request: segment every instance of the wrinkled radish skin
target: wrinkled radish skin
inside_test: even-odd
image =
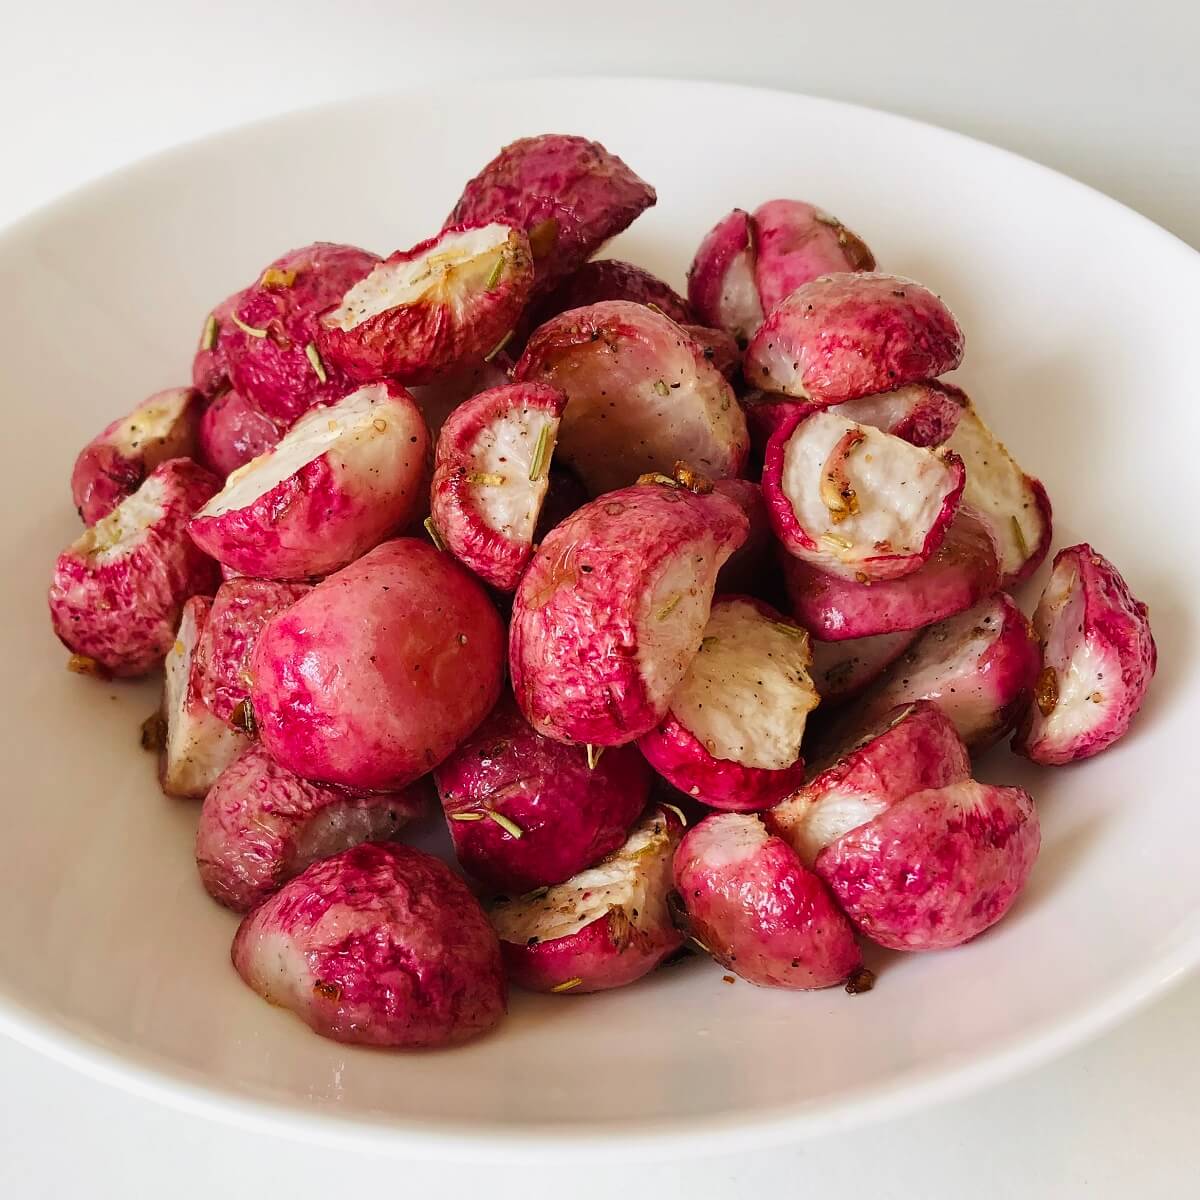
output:
[[[452,227],[406,251],[396,252],[345,293],[340,305],[321,317],[320,350],[327,359],[341,366],[351,377],[365,382],[388,375],[405,384],[420,384],[459,369],[492,352],[511,331],[527,301],[533,281],[533,261],[526,233],[504,223]]]
[[[566,994],[588,993],[624,986],[644,977],[683,943],[684,937],[672,922],[667,900],[672,887],[672,859],[684,828],[674,813],[664,808],[652,808],[620,848],[600,863],[543,893],[493,903],[489,915],[499,935],[505,966],[513,982],[528,990]]]
[[[762,485],[771,525],[789,553],[831,573],[862,582],[894,579],[917,571],[937,550],[957,509],[965,481],[963,465],[956,455],[921,448],[881,431],[826,412],[796,413],[778,428],[767,446]]]
[[[272,1004],[291,1010],[319,1034],[342,1042],[416,1049],[454,1045],[484,1033],[498,1023],[505,1011],[506,992],[496,936],[480,907],[462,880],[440,861],[418,850],[398,845],[363,844],[313,864],[250,913],[240,925],[232,946],[232,962],[247,985]]]
[[[215,596],[197,649],[196,672],[202,698],[214,715],[228,723],[239,721],[244,728],[248,723],[243,705],[248,704],[251,686],[250,665],[255,644],[264,625],[273,615],[286,609],[311,590],[311,585],[242,578],[222,582]]]
[[[1029,622],[1008,596],[1000,593],[970,610],[924,630],[918,640],[854,706],[853,721],[858,728],[871,723],[898,706],[925,699],[936,703],[954,724],[965,744],[974,752],[980,752],[1011,731],[1025,711],[1041,665],[1041,652]]]
[[[700,645],[719,568],[747,534],[746,516],[730,501],[714,493],[699,495],[682,488],[647,484],[611,493],[584,506],[549,533],[532,559],[515,593],[509,645],[510,668],[515,696],[527,720],[539,733],[557,740],[608,746],[631,742],[657,725],[667,711],[669,699]]]
[[[71,651],[96,661],[105,671],[118,676],[140,676],[159,664],[173,644],[183,605],[191,595],[214,593],[218,580],[217,565],[192,543],[186,528],[192,513],[219,489],[219,482],[210,472],[187,459],[171,459],[154,469],[142,485],[58,556],[48,599],[55,634]]]
[[[480,583],[449,556],[422,539],[402,538],[387,542],[323,582],[264,626],[253,652],[251,701],[261,740],[277,761],[303,777],[361,790],[397,790],[437,766],[478,726],[499,698],[503,671],[504,625]]]
[[[765,814],[767,828],[785,839],[810,867],[823,849],[845,833],[864,824],[913,792],[947,786],[970,778],[970,758],[953,725],[937,706],[921,701],[886,716],[843,751],[805,786]]]
[[[807,671],[810,655],[807,633],[761,602],[737,596],[720,598],[713,604],[700,649],[670,699],[670,712],[661,724],[637,742],[652,766],[675,788],[712,807],[738,811],[768,808],[802,784],[804,767],[799,753],[807,716],[819,701]]]
[[[623,300],[656,307],[667,317],[682,325],[694,324],[696,317],[689,303],[668,284],[643,268],[621,260],[602,259],[586,262],[536,305],[536,311],[531,320],[534,327],[563,312],[611,300]]]
[[[278,443],[282,432],[276,422],[261,412],[236,391],[228,390],[211,402],[201,421],[199,437],[199,461],[223,478],[256,457],[269,451]]]
[[[589,764],[587,751],[540,736],[527,724],[510,696],[505,697],[489,717],[434,773],[458,861],[474,877],[511,895],[563,882],[620,847],[646,806],[652,774],[635,747],[611,747]],[[515,837],[509,823],[520,832]]]
[[[968,779],[938,789],[916,792],[895,803],[867,823],[845,833],[818,855],[814,870],[830,887],[846,915],[867,937],[890,949],[911,951],[943,949],[962,944],[989,928],[1007,912],[1026,883],[1040,848],[1040,827],[1032,799],[1020,788],[987,786]]]
[[[997,590],[1000,580],[998,552],[988,524],[970,509],[960,506],[935,554],[917,570],[898,579],[861,582],[831,573],[789,554],[779,555],[792,614],[820,641],[841,641],[916,630],[968,609]]]
[[[448,419],[438,440],[432,489],[432,518],[449,551],[483,580],[502,591],[513,591],[532,553],[534,533],[548,486],[548,471],[566,398],[559,390],[541,384],[515,384],[486,391],[464,402]]]
[[[719,963],[755,985],[795,989],[822,988],[842,983],[861,966],[861,956],[851,927],[818,877],[804,867],[785,841],[768,833],[757,816],[726,813],[708,817],[686,834],[674,856],[674,880],[687,914],[689,931]]]
[[[508,145],[468,183],[445,225],[474,224],[502,221],[524,230],[529,236],[536,267],[536,290],[544,292],[579,269],[604,243],[627,227],[640,213],[656,202],[655,190],[600,144],[577,136],[548,134],[519,139]]]
[[[130,414],[111,423],[81,451],[74,465],[71,482],[73,500],[82,520],[89,526],[109,514],[117,504],[136,491],[148,473],[161,463],[173,458],[190,458],[195,454],[201,417],[202,396],[193,388],[177,388],[154,394],[137,406]]]
[[[962,502],[978,511],[989,524],[1000,554],[1001,586],[1011,587],[1030,576],[1047,556],[1052,536],[1052,511],[1049,497],[1040,481],[1025,474],[972,407],[968,405],[947,445],[963,459],[968,473]]]
[[[196,514],[189,529],[198,545],[222,563],[250,576],[280,579],[302,579],[334,572],[412,521],[422,503],[429,446],[428,432],[411,396],[396,384],[380,383],[359,388],[331,406],[314,408],[298,421],[272,450],[231,474],[223,490]]]
[[[195,855],[200,877],[209,895],[228,908],[245,913],[316,861],[362,843],[390,841],[425,809],[426,789],[417,784],[402,792],[354,795],[300,778],[273,761],[266,749],[253,744],[225,768],[209,789],[202,808],[195,841]]]
[[[796,290],[771,312],[748,346],[743,365],[748,385],[825,405],[830,405],[933,378],[958,367],[963,356],[963,334],[952,314],[934,294],[910,280],[884,274],[843,273],[824,276]]]
[[[749,445],[744,417],[726,378],[705,356],[703,348],[672,320],[646,307],[626,301],[609,301],[561,314],[535,331],[513,373],[516,381],[539,381],[560,388],[568,398],[559,437],[559,458],[577,474],[594,495],[632,484],[642,473],[670,472],[675,462],[681,460],[714,479],[738,475],[744,464]]]
[[[351,389],[350,379],[335,363],[324,361],[319,352],[320,314],[333,306],[380,261],[376,255],[352,246],[318,242],[292,251],[275,260],[261,274],[256,282],[239,294],[229,320],[221,320],[218,348],[227,362],[232,385],[250,403],[286,428],[314,404],[331,404]]]
[[[1060,551],[1034,615],[1034,627],[1043,644],[1044,663],[1026,721],[1013,742],[1014,749],[1040,764],[1061,765],[1098,754],[1125,734],[1140,707],[1157,666],[1157,651],[1146,606],[1135,598],[1115,566],[1085,543]]]
[[[162,710],[166,721],[166,735],[160,758],[160,783],[165,794],[189,798],[203,798],[223,772],[249,742],[245,735],[228,727],[205,703],[199,678],[198,649],[210,619],[212,602],[208,597],[194,596],[185,603],[175,642],[166,656]]]

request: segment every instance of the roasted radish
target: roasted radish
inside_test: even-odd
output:
[[[506,990],[496,936],[480,906],[462,880],[435,857],[402,845],[363,844],[316,862],[259,905],[241,922],[232,946],[232,962],[245,982],[271,1004],[291,1010],[320,1035],[344,1042],[405,1048],[432,1048],[460,1043],[490,1030],[505,1014]]]
[[[1031,575],[1046,557],[1052,536],[1052,512],[1049,497],[1040,481],[1025,474],[970,405],[962,415],[947,445],[963,459],[968,474],[962,502],[977,510],[989,525],[999,550],[1002,586],[1009,587]]]
[[[489,584],[503,591],[513,591],[532,552],[534,534],[548,486],[548,471],[566,398],[559,390],[542,384],[514,384],[485,391],[469,399],[451,414],[438,438],[432,489],[431,515],[438,532],[451,553]]]
[[[202,697],[210,710],[222,720],[248,732],[253,732],[253,714],[248,708],[251,683],[250,664],[254,646],[263,627],[272,616],[290,606],[312,589],[308,584],[244,578],[235,578],[222,583],[215,596],[196,653],[196,670]]]
[[[140,486],[146,475],[161,463],[173,458],[195,457],[201,414],[202,396],[193,388],[178,388],[156,393],[145,400],[126,416],[111,423],[81,451],[75,463],[71,480],[72,495],[81,518],[89,527],[102,518]]]
[[[609,748],[601,755],[542,737],[529,726],[510,697],[505,697],[484,723],[437,768],[434,774],[458,860],[471,875],[492,887],[514,894],[561,882],[593,865],[624,842],[630,829],[646,806],[652,776],[642,757],[633,746]]]
[[[645,269],[628,262],[612,259],[587,261],[537,304],[531,321],[536,326],[563,312],[610,300],[630,301],[657,308],[664,315],[680,324],[687,325],[696,322],[696,317],[689,303],[668,284]]]
[[[864,242],[828,213],[801,201],[780,199],[765,202],[751,214],[736,208],[705,236],[689,270],[689,297],[702,319],[744,339],[753,336],[766,313],[802,285],[833,272],[872,271],[876,260]]]
[[[165,660],[162,712],[165,728],[160,757],[160,780],[163,791],[170,795],[192,798],[203,798],[221,774],[249,742],[245,734],[231,728],[211,711],[203,697],[198,668],[197,651],[210,617],[212,602],[208,597],[194,596],[185,603],[176,639]]]
[[[488,912],[499,936],[504,963],[512,981],[525,989],[558,994],[594,992],[623,986],[643,977],[683,943],[684,936],[673,924],[667,900],[672,888],[672,859],[683,828],[674,811],[654,806],[635,828],[621,847],[597,865],[556,886],[517,898],[496,898]]]
[[[774,539],[760,486],[747,479],[726,479],[713,482],[714,491],[737,504],[747,517],[748,531],[746,539],[731,555],[719,572],[716,589],[718,593],[744,593],[757,594],[772,571]]]
[[[998,552],[989,525],[976,513],[963,505],[956,513],[940,546],[929,560],[915,572],[892,580],[859,581],[835,574],[788,554],[780,554],[788,596],[793,614],[820,641],[838,641],[918,629],[964,611],[996,591],[1000,581]]]
[[[301,776],[360,790],[396,790],[436,767],[476,728],[498,700],[503,672],[503,624],[479,582],[449,556],[421,539],[401,538],[383,544],[348,567],[324,580],[289,608],[269,619],[258,638],[251,662],[251,704],[261,740],[277,761]]]
[[[445,225],[502,221],[523,229],[528,235],[536,267],[537,290],[544,292],[579,269],[604,243],[628,226],[642,211],[656,203],[655,190],[600,144],[577,136],[548,134],[520,139],[508,145],[468,183]]]
[[[762,602],[736,595],[715,600],[697,653],[670,698],[668,714],[656,728],[639,739],[638,746],[652,766],[675,788],[712,807],[740,811],[761,809],[773,805],[802,784],[804,767],[799,750],[807,717],[819,700],[807,670],[811,659],[807,633]]]
[[[59,555],[49,593],[49,604],[54,631],[67,648],[116,676],[142,675],[158,665],[173,645],[183,605],[191,595],[214,593],[218,581],[217,564],[192,543],[187,530],[192,513],[217,491],[221,484],[210,472],[187,459],[171,459],[154,469],[139,488]]]
[[[744,418],[727,380],[705,356],[703,348],[670,319],[646,307],[626,301],[609,301],[564,313],[539,328],[531,338],[513,376],[518,380],[543,382],[559,388],[569,397],[560,432],[558,453],[595,495],[631,484],[643,473],[670,471],[673,463],[682,459],[714,479],[737,475],[744,463],[749,443]]]
[[[875,680],[902,655],[919,635],[918,629],[831,642],[814,640],[811,647],[813,660],[809,672],[822,703],[835,703],[854,696]]]
[[[504,352],[486,360],[481,359],[427,384],[414,386],[410,391],[425,421],[431,437],[435,441],[448,417],[460,404],[483,391],[507,384],[509,380],[508,371],[512,364]]]
[[[594,500],[563,521],[543,541],[522,578],[514,598],[509,651],[514,693],[525,717],[539,733],[560,741],[608,746],[631,742],[654,727],[666,714],[671,696],[701,644],[719,568],[747,535],[747,518],[733,502],[715,493],[698,494],[665,477],[665,482],[641,484]]]
[[[528,238],[522,230],[496,222],[448,228],[407,251],[397,251],[346,292],[338,306],[322,316],[319,345],[324,358],[341,366],[352,378],[367,381],[390,375],[403,383],[418,384],[469,365],[502,345],[527,302],[533,280],[533,265]]]
[[[895,579],[917,571],[936,552],[957,509],[965,481],[963,463],[953,452],[924,449],[877,429],[828,412],[794,413],[771,436],[764,464],[762,486],[772,526],[787,552],[827,572],[860,582]]]
[[[396,384],[380,383],[362,386],[331,406],[319,406],[306,413],[272,450],[232,473],[223,489],[196,514],[189,529],[198,545],[217,560],[249,576],[298,580],[334,572],[412,521],[422,503],[429,451],[428,432],[411,396]]]
[[[744,369],[748,385],[829,406],[938,376],[959,366],[963,350],[963,333],[947,307],[931,292],[913,281],[886,274],[842,273],[822,277],[797,289],[773,310],[756,333],[746,351]]]
[[[212,401],[204,413],[200,426],[198,454],[199,461],[223,478],[256,457],[267,452],[277,444],[283,432],[278,423],[263,413],[236,391],[228,389]]]
[[[850,722],[859,729],[899,706],[923,699],[935,702],[952,721],[969,750],[981,751],[1012,730],[1026,710],[1041,666],[1041,654],[1030,623],[1007,595],[999,593],[976,607],[924,630],[916,641],[855,704]]]
[[[861,969],[861,956],[850,924],[837,907],[822,881],[802,864],[787,842],[767,832],[758,816],[724,812],[707,818],[685,835],[674,856],[674,884],[687,915],[688,932],[722,965],[755,985],[794,989],[823,988],[841,983]]]
[[[419,783],[397,793],[354,794],[303,779],[276,763],[261,745],[252,745],[226,767],[209,789],[200,815],[195,842],[195,855],[200,877],[211,897],[239,913],[250,910],[314,862],[364,842],[388,842],[426,809],[427,789]]]
[[[1061,550],[1032,620],[1043,647],[1044,659],[1026,721],[1014,741],[1014,749],[1039,763],[1059,765],[1096,755],[1124,735],[1142,703],[1157,664],[1157,651],[1146,605],[1137,600],[1115,567],[1085,543]]]

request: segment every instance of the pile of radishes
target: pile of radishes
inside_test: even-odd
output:
[[[656,199],[654,190],[599,144],[550,134],[512,143],[469,182],[440,233],[387,258],[322,242],[285,254],[207,316],[190,387],[156,394],[101,432],[78,456],[71,487],[87,531],[59,556],[49,597],[53,625],[79,673],[135,677],[165,667],[164,709],[144,727],[168,794],[202,799],[195,858],[209,894],[243,917],[232,961],[249,986],[331,1038],[407,1048],[455,1043],[493,1027],[506,1009],[506,978],[533,991],[579,994],[633,983],[692,941],[733,973],[764,987],[867,989],[858,938],[898,950],[951,948],[979,934],[1010,910],[1040,849],[1037,810],[1026,791],[974,781],[970,756],[1015,730],[1013,748],[1039,764],[1064,764],[1099,753],[1127,731],[1156,666],[1147,613],[1111,564],[1085,544],[1061,550],[1031,623],[1005,591],[1037,569],[1051,546],[1051,506],[945,374],[961,364],[964,334],[940,298],[914,281],[878,272],[866,243],[817,207],[786,199],[728,215],[703,239],[689,273],[688,299],[636,265],[590,257]],[[433,781],[465,881],[440,860],[395,840],[422,814]]]

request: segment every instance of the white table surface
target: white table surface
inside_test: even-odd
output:
[[[176,142],[295,107],[415,84],[432,77],[597,73],[708,77],[788,88],[885,107],[992,141],[1091,182],[1200,247],[1200,7],[1190,0],[971,3],[960,0],[848,3],[615,0],[578,8],[515,0],[460,0],[439,4],[401,0],[183,0],[29,3],[0,0],[1,225],[90,178]],[[588,1161],[577,1170],[406,1164],[244,1133],[120,1093],[0,1038],[0,1195],[18,1200],[48,1197],[247,1197],[267,1194],[350,1195],[353,1188],[446,1197],[641,1197],[857,1194],[878,1200],[1012,1197],[1194,1195],[1200,1187],[1200,1155],[1192,1115],[1200,1106],[1200,980],[1192,980],[1098,1042],[1032,1074],[982,1094],[864,1131],[749,1155],[634,1166]]]

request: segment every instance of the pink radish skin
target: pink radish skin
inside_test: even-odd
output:
[[[466,871],[489,886],[512,895],[563,882],[619,848],[646,806],[652,774],[634,746],[608,748],[591,767],[584,748],[567,746],[538,735],[522,717],[510,695],[505,697],[484,723],[437,768],[434,774],[457,857]],[[520,837],[489,816],[493,812],[517,827]]]
[[[699,495],[680,487],[644,484],[606,495],[584,506],[550,532],[537,550],[515,593],[509,643],[510,670],[516,699],[527,720],[539,733],[559,741],[609,746],[631,742],[657,725],[668,709],[670,696],[700,645],[719,568],[747,535],[747,519],[734,503],[714,493]]]
[[[246,984],[272,1004],[292,1011],[319,1034],[341,1042],[424,1050],[458,1044],[487,1032],[503,1018],[506,992],[496,936],[479,905],[461,879],[432,855],[401,845],[363,844],[315,863],[254,909],[241,923],[232,946],[232,962]]]
[[[278,442],[283,432],[277,423],[257,409],[236,391],[227,390],[212,401],[204,414],[200,425],[198,458],[201,462],[223,478],[254,458],[272,449]]]
[[[462,368],[492,352],[512,330],[529,297],[534,271],[529,241],[523,231],[502,223],[452,225],[408,250],[395,252],[345,293],[339,305],[321,316],[319,344],[323,357],[343,368],[350,377],[366,383],[388,375],[405,384],[421,384]]]
[[[748,385],[828,406],[939,376],[961,365],[964,337],[950,310],[931,292],[913,281],[896,276],[870,273],[841,273],[824,276],[796,290],[773,310],[756,333],[746,351],[744,369]]]
[[[192,385],[211,401],[230,389],[229,350],[232,345],[240,344],[240,333],[230,320],[242,298],[243,292],[237,292],[224,300],[205,317],[200,334],[200,341],[193,359],[192,374]]]
[[[574,273],[607,242],[656,201],[655,190],[600,144],[577,136],[549,134],[519,139],[506,146],[465,187],[445,225],[503,221],[528,233],[536,266],[536,290],[543,293]]]
[[[723,329],[744,344],[760,327],[764,315],[754,271],[755,259],[751,217],[745,210],[735,209],[713,227],[701,242],[688,272],[688,298],[701,320],[714,327]]]
[[[947,949],[973,939],[1005,915],[1025,885],[1040,849],[1040,826],[1031,797],[1020,788],[988,786],[968,779],[936,789],[916,792],[893,804],[877,817],[832,842],[817,857],[815,869],[833,893],[846,914],[862,933],[889,949],[911,951]]]
[[[410,525],[422,505],[430,446],[427,430],[411,396],[397,384],[382,383],[360,387],[329,407],[320,406],[307,412],[272,450],[242,467],[226,481],[226,487],[193,518],[189,529],[197,544],[218,561],[249,576],[277,579],[301,579],[328,574],[349,563],[392,533]]]
[[[936,703],[954,724],[970,751],[980,753],[1012,730],[1027,709],[1041,666],[1041,651],[1029,621],[1006,594],[1000,592],[974,608],[928,628],[874,685],[859,698],[849,719],[856,730],[870,724],[898,706],[925,699]]]
[[[513,591],[532,553],[534,534],[548,486],[548,471],[566,398],[558,389],[539,384],[514,384],[486,391],[462,403],[445,422],[438,440],[432,488],[431,510],[434,523],[451,553],[488,584],[502,591]]]
[[[253,653],[251,700],[261,740],[277,761],[301,776],[358,790],[397,790],[439,765],[482,721],[499,697],[503,672],[504,625],[482,586],[449,556],[421,539],[401,538],[385,543],[323,582],[264,626]]]
[[[250,742],[246,735],[231,728],[210,709],[204,698],[198,650],[211,618],[212,600],[206,596],[193,596],[185,603],[174,643],[165,660],[162,712],[166,726],[159,764],[160,783],[164,794],[193,799],[203,798],[228,766]]]
[[[704,357],[728,380],[734,382],[740,377],[742,352],[736,340],[723,330],[696,324],[684,324],[680,327],[700,346]]]
[[[895,580],[919,570],[936,553],[957,510],[966,480],[962,460],[952,452],[922,449],[869,426],[820,411],[792,414],[784,420],[768,442],[761,484],[771,525],[788,553],[829,573],[860,582]]]
[[[774,553],[774,540],[760,486],[747,479],[726,479],[713,482],[714,492],[734,502],[744,513],[748,522],[747,538],[730,556],[718,574],[716,589],[718,594],[740,593],[753,594],[760,589],[766,576],[771,572]]]
[[[426,808],[427,789],[419,783],[400,792],[354,795],[300,778],[276,763],[258,744],[249,747],[221,773],[204,799],[195,840],[195,855],[200,877],[208,893],[221,904],[238,912],[248,912],[313,863],[364,842],[392,841],[408,823],[420,817]]]
[[[193,388],[177,388],[156,393],[143,401],[127,415],[112,422],[81,451],[74,465],[71,482],[73,500],[83,522],[90,526],[110,513],[117,504],[137,490],[147,474],[161,463],[173,458],[195,457],[203,397]]]
[[[689,303],[668,284],[645,269],[628,262],[614,259],[600,259],[586,262],[537,304],[532,323],[535,328],[560,313],[609,300],[623,300],[656,307],[667,317],[682,325],[695,324],[696,317]]]
[[[1043,765],[1062,765],[1096,755],[1124,736],[1142,703],[1157,666],[1157,652],[1146,605],[1136,599],[1115,566],[1085,543],[1060,550],[1032,621],[1043,646],[1044,662],[1035,686],[1035,702],[1013,743],[1014,750]]]
[[[704,348],[672,320],[644,306],[626,301],[607,301],[561,314],[536,329],[514,371],[516,381],[545,383],[561,389],[568,398],[559,437],[559,460],[573,470],[595,495],[632,484],[643,473],[671,471],[676,461],[683,461],[713,479],[737,476],[744,466],[749,445],[745,422],[729,382],[706,356]]]
[[[489,913],[499,935],[505,967],[512,981],[526,990],[572,995],[624,987],[647,975],[684,942],[684,935],[673,925],[667,900],[672,887],[672,860],[684,828],[674,811],[659,806],[649,811],[621,847],[598,864],[541,894],[494,902]]]
[[[171,459],[155,468],[138,489],[58,556],[48,598],[54,632],[70,650],[96,662],[104,671],[117,676],[139,676],[159,665],[175,641],[184,601],[194,594],[213,594],[218,582],[217,564],[192,543],[186,528],[192,513],[218,490],[221,483],[209,472],[188,459]]]
[[[232,723],[239,718],[239,708],[249,701],[251,683],[250,666],[254,647],[263,627],[271,617],[289,607],[311,590],[312,585],[243,578],[236,578],[222,583],[215,596],[197,648],[196,672],[201,695],[208,708],[222,721]],[[243,708],[240,727],[248,725]]]
[[[770,807],[802,785],[805,767],[799,753],[807,715],[819,702],[807,670],[811,658],[807,633],[764,603],[744,596],[726,596],[715,600],[699,651],[672,695],[670,711],[659,726],[638,740],[639,748],[656,771],[679,791],[711,807],[742,812]]]
[[[960,507],[935,554],[918,570],[898,579],[861,582],[831,573],[791,555],[780,554],[792,614],[820,641],[839,641],[916,630],[964,611],[996,591],[1000,582],[999,554],[988,524],[967,507]]]
[[[674,856],[674,882],[687,913],[689,931],[719,964],[757,986],[803,990],[829,987],[843,982],[861,967],[861,956],[851,925],[837,907],[822,881],[804,866],[784,840],[768,833],[757,816],[727,813],[710,816],[685,835]]]

